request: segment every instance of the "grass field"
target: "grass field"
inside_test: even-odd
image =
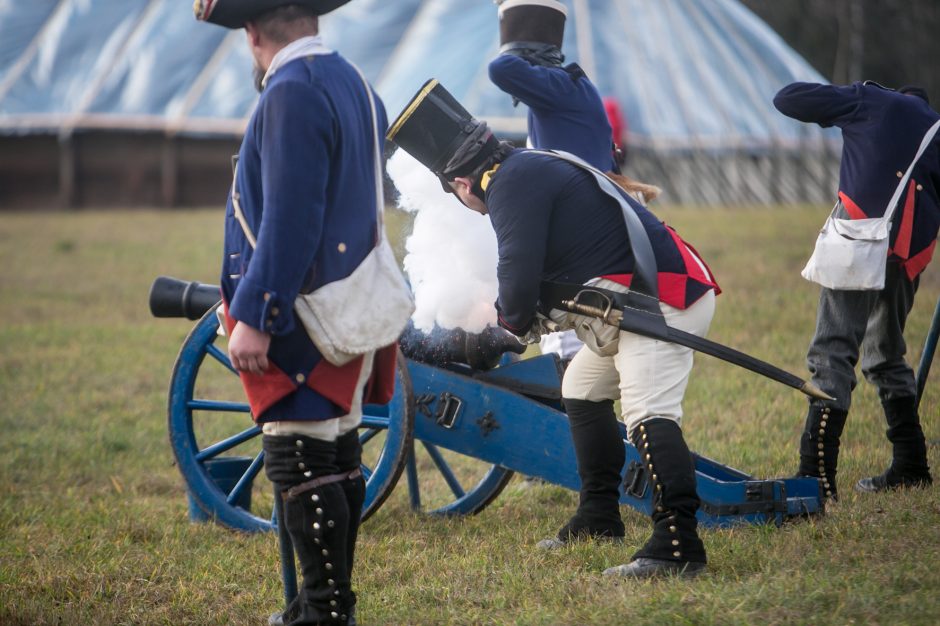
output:
[[[173,360],[191,322],[150,318],[146,300],[151,279],[162,273],[216,284],[221,246],[221,214],[217,211],[84,211],[69,213],[0,213],[0,540],[0,624],[262,624],[282,600],[274,534],[245,536],[214,525],[189,523],[184,486],[167,443],[165,396]],[[777,527],[747,527],[703,533],[710,560],[710,574],[694,581],[629,583],[602,578],[601,569],[624,562],[648,534],[649,520],[626,508],[627,542],[623,547],[586,545],[550,554],[536,552],[533,545],[564,522],[576,503],[575,493],[551,486],[528,486],[519,478],[481,515],[462,519],[429,519],[411,514],[401,490],[362,528],[355,579],[361,624],[940,624],[940,489],[862,497],[850,490],[855,479],[882,470],[891,455],[873,388],[864,383],[858,388],[844,437],[840,479],[843,499],[825,518]],[[798,276],[825,213],[823,206],[772,209],[672,209],[659,212],[707,258],[724,288],[710,336],[801,374],[814,322],[816,289]],[[707,357],[698,357],[685,402],[685,432],[693,450],[764,478],[792,473],[805,405],[801,395]],[[934,265],[925,274],[907,332],[910,361],[916,365],[940,289],[940,273]],[[928,439],[940,439],[940,363],[920,409]],[[931,465],[940,469],[940,450],[930,447]]]

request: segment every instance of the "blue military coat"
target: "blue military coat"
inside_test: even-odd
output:
[[[528,133],[532,146],[541,149],[561,150],[572,153],[604,172],[616,169],[612,151],[612,131],[600,96],[594,84],[573,64],[567,68],[533,65],[523,58],[509,54],[501,54],[489,64],[489,78],[498,87],[528,106]]]
[[[231,318],[273,335],[268,357],[273,367],[262,377],[242,373],[255,418],[260,421],[280,420],[327,419],[347,413],[358,368],[353,366],[345,373],[325,362],[293,314],[293,303],[301,290],[308,291],[351,274],[376,243],[376,217],[374,169],[374,137],[369,102],[358,72],[344,59],[335,52],[307,56],[285,63],[269,80],[250,119],[240,150],[235,186],[240,205],[258,244],[253,250],[234,214],[231,192],[227,203],[221,285]],[[377,95],[379,146],[383,144],[388,119]]]
[[[837,126],[842,130],[843,148],[838,197],[852,219],[883,216],[896,188],[915,155],[925,133],[938,120],[938,115],[922,98],[902,94],[873,83],[838,86],[797,82],[780,89],[773,102],[783,114],[804,122],[814,122],[824,127]],[[911,281],[925,268],[931,259],[940,225],[940,138],[935,138],[915,167],[894,215],[891,236],[891,257],[902,264]]]

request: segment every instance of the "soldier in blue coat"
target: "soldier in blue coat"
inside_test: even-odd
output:
[[[821,289],[815,334],[806,357],[814,385],[837,399],[833,402],[811,401],[801,440],[799,474],[820,477],[828,497],[837,497],[836,473],[841,434],[848,415],[852,392],[856,384],[855,367],[861,355],[863,375],[877,387],[888,426],[887,435],[893,446],[893,460],[884,474],[859,480],[855,489],[865,492],[931,484],[924,436],[917,411],[915,375],[905,360],[906,346],[902,333],[918,287],[919,276],[933,256],[940,220],[940,141],[935,137],[914,167],[893,217],[885,285],[881,291]],[[895,91],[870,82],[839,86],[810,83],[792,83],[779,91],[773,103],[786,116],[825,127],[836,126],[842,130],[843,148],[836,217],[859,219],[884,216],[891,198],[915,156],[928,129],[939,119],[923,89],[911,86]]]
[[[555,537],[539,543],[546,548],[583,540],[622,541],[625,532],[618,507],[625,451],[614,411],[614,401],[619,399],[628,434],[643,454],[654,488],[653,533],[628,564],[609,569],[608,574],[638,577],[697,574],[705,568],[705,548],[697,532],[696,512],[699,506],[693,462],[681,430],[682,402],[693,359],[691,349],[626,332],[595,319],[562,312],[557,289],[581,289],[584,284],[618,293],[627,292],[639,264],[625,223],[624,210],[635,212],[656,259],[643,259],[644,276],[658,277],[659,307],[670,325],[700,336],[706,333],[714,310],[717,285],[703,261],[690,245],[625,192],[610,184],[612,196],[605,192],[589,165],[540,151],[516,149],[492,136],[485,123],[473,119],[442,86],[430,80],[392,126],[387,136],[438,175],[468,208],[488,216],[498,239],[498,324],[531,342],[549,326],[546,316],[563,328],[575,328],[585,344],[565,372],[561,393],[569,421],[581,485],[578,509]]]
[[[563,65],[564,57],[561,49],[568,12],[564,4],[556,0],[499,0],[500,55],[489,64],[489,75],[492,82],[512,97],[515,103],[522,102],[528,107],[527,125],[529,142],[533,148],[560,150],[574,154],[603,172],[619,171],[612,131],[603,101],[595,86],[577,63]],[[540,346],[543,352],[555,352],[567,363],[582,346],[571,330],[544,336]],[[655,187],[634,182],[624,177],[620,182],[630,187],[635,196],[645,202],[659,192]]]
[[[378,121],[374,126],[367,88],[357,71],[341,55],[325,48],[318,34],[318,17],[348,0],[197,0],[196,17],[230,28],[245,28],[261,94],[239,150],[236,173],[227,208],[221,285],[232,366],[239,371],[256,422],[262,427],[266,474],[275,486],[279,519],[288,531],[304,577],[300,594],[284,613],[272,616],[272,623],[309,624],[350,624],[356,600],[350,584],[354,550],[366,485],[360,471],[361,448],[357,431],[364,401],[386,402],[391,397],[395,347],[365,355],[339,368],[323,359],[292,310],[296,296],[351,274],[375,245],[377,222],[375,165],[376,133],[384,133],[387,123],[383,106],[375,96]],[[369,315],[364,311],[351,311],[350,315]]]
[[[489,64],[489,77],[495,85],[528,107],[528,134],[531,145],[536,148],[562,150],[574,154],[603,172],[619,169],[614,160],[612,130],[600,95],[581,67],[574,63],[563,65],[564,55],[561,51],[567,14],[566,5],[556,0],[504,0],[499,3],[500,55]]]

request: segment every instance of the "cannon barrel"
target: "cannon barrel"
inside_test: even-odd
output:
[[[410,321],[400,338],[400,346],[404,355],[414,360],[437,366],[453,363],[465,364],[476,370],[488,370],[496,367],[505,352],[522,354],[526,347],[509,332],[497,327],[488,327],[479,333],[471,333],[461,329],[446,329],[436,328],[430,333],[419,332]],[[219,286],[161,276],[155,279],[150,289],[149,302],[152,315],[156,317],[183,317],[193,320],[199,319],[221,299]]]
[[[203,284],[196,281],[185,281],[170,277],[160,276],[155,279],[151,287],[149,297],[149,304],[152,315],[156,317],[184,317],[191,320],[198,320],[221,299],[220,288],[216,285]]]

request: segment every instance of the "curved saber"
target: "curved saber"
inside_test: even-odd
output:
[[[830,401],[834,399],[811,383],[775,366],[744,353],[704,338],[668,326],[661,315],[656,315],[629,306],[619,309],[609,306],[605,309],[580,303],[575,300],[563,300],[561,304],[571,312],[602,319],[606,323],[637,334],[685,346],[744,368],[798,390],[810,397]]]

